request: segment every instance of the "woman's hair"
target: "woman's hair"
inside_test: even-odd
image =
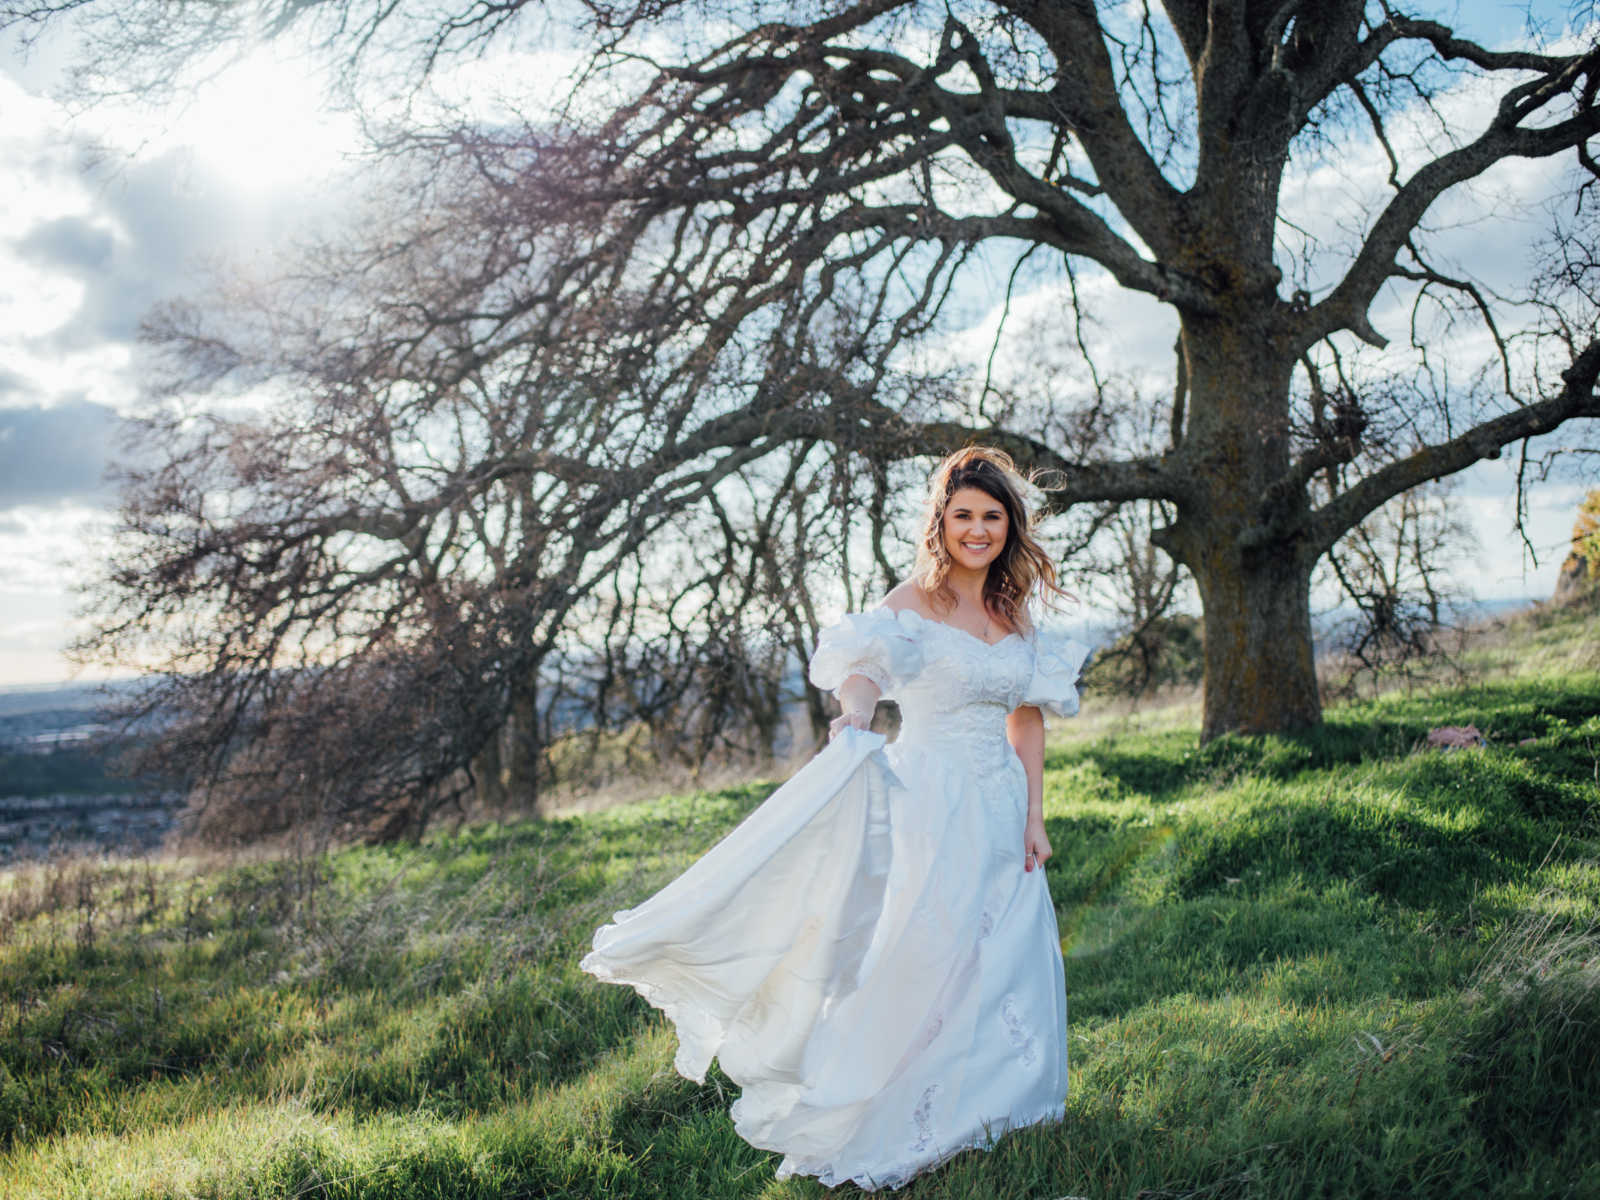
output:
[[[951,560],[944,538],[944,516],[952,495],[964,488],[976,488],[1001,504],[1008,517],[1005,545],[989,567],[983,588],[985,607],[1003,618],[1017,631],[1029,628],[1028,603],[1034,593],[1068,595],[1058,584],[1054,565],[1031,532],[1032,523],[1024,497],[1025,482],[1008,453],[992,447],[974,446],[957,451],[940,462],[931,476],[922,535],[913,576],[936,611],[949,612],[958,600],[947,581]]]

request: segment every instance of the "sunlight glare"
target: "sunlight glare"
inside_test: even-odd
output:
[[[192,103],[174,119],[163,141],[190,149],[199,165],[245,193],[277,190],[331,170],[359,143],[355,121],[347,114],[330,111],[324,101],[325,81],[310,66],[260,48],[222,70],[216,77],[200,87]]]

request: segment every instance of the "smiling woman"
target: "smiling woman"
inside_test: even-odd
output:
[[[1010,456],[980,448],[970,448],[947,457],[935,472],[930,485],[930,502],[939,517],[926,523],[918,549],[916,570],[930,614],[955,624],[988,641],[996,619],[1015,630],[1026,626],[1026,598],[1038,589],[1046,596],[1067,594],[1055,585],[1056,571],[1048,555],[1029,532],[1030,519],[1018,490],[1001,484],[1015,473]],[[984,614],[982,631],[966,619],[954,581],[963,576],[982,579],[981,604],[968,606]]]
[[[896,1188],[963,1150],[989,1147],[1006,1130],[1061,1119],[1067,1086],[1065,982],[1057,926],[1043,870],[1052,853],[1042,818],[1043,708],[1063,717],[1077,712],[1076,681],[1088,648],[1034,626],[1028,608],[1056,591],[1053,571],[1032,542],[1018,473],[1005,453],[973,446],[948,456],[932,474],[918,570],[869,612],[852,613],[822,633],[809,665],[812,682],[835,692],[842,708],[831,744],[677,881],[599,930],[582,967],[604,981],[630,985],[674,1022],[680,1043],[674,1065],[688,1078],[703,1080],[713,1056],[743,1090],[730,1115],[746,1141],[784,1154],[777,1176],[816,1175],[823,1183]],[[902,706],[902,735],[890,746],[867,728],[876,701],[888,695]]]

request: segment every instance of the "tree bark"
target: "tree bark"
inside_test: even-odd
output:
[[[1321,705],[1313,657],[1309,599],[1310,568],[1298,555],[1274,550],[1209,553],[1194,572],[1203,603],[1205,677],[1202,728],[1203,742],[1227,732],[1252,733],[1279,732],[1311,727],[1321,722]]]
[[[537,683],[530,677],[514,685],[510,703],[508,744],[503,773],[506,795],[534,815],[542,815],[539,765],[542,749],[538,718]]]
[[[501,745],[504,731],[496,730],[473,760],[473,773],[477,802],[481,809],[492,811],[504,810],[507,799],[504,768],[502,760]]]
[[[1289,423],[1292,351],[1275,328],[1270,300],[1238,296],[1228,318],[1185,318],[1182,341],[1190,392],[1190,422],[1177,455],[1189,464],[1190,489],[1178,503],[1179,521],[1161,537],[1161,544],[1191,570],[1200,592],[1204,624],[1205,679],[1202,741],[1230,732],[1257,733],[1305,728],[1321,722],[1321,708],[1313,655],[1310,610],[1310,574],[1316,556],[1308,551],[1308,499],[1304,486],[1292,486]]]

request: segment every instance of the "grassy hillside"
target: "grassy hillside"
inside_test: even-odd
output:
[[[1315,737],[1228,739],[1197,750],[1192,726],[1109,724],[1051,745],[1045,805],[1057,857],[1048,870],[1068,960],[1072,1086],[1065,1123],[1008,1136],[993,1153],[964,1155],[898,1194],[919,1200],[1017,1197],[1600,1196],[1600,682],[1600,646],[1578,618],[1530,626],[1482,650],[1476,682],[1337,709]],[[0,873],[0,1194],[9,1197],[807,1197],[822,1194],[811,1181],[772,1181],[773,1159],[742,1144],[724,1113],[735,1089],[723,1078],[698,1087],[672,1073],[669,1028],[628,990],[595,984],[575,967],[593,926],[670,878],[771,791],[753,784],[537,824],[467,829],[412,847],[349,850],[318,861],[70,863]],[[1472,722],[1491,737],[1488,749],[1416,753],[1428,727]]]

